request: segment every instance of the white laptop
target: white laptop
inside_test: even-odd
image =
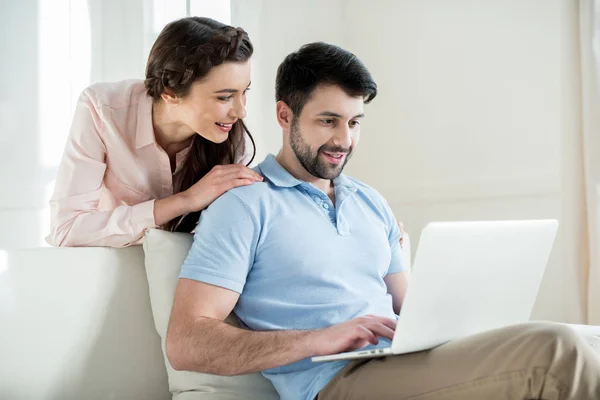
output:
[[[429,224],[423,229],[413,265],[410,283],[397,323],[391,348],[371,349],[311,358],[314,362],[377,357],[427,350],[450,341],[488,330],[528,321],[532,310],[557,231],[558,224],[557,220],[524,220],[517,221],[459,222],[438,222]]]

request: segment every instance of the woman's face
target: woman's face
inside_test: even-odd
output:
[[[200,80],[193,83],[188,95],[182,98],[177,107],[178,118],[180,122],[192,131],[215,143],[222,143],[227,139],[232,126],[237,120],[246,117],[246,92],[250,85],[250,61],[245,62],[227,62],[212,68],[206,76]]]

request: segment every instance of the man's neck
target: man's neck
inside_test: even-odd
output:
[[[293,176],[297,179],[310,183],[330,197],[333,201],[334,197],[334,186],[332,180],[318,178],[308,172],[299,161],[293,152],[290,154],[284,147],[276,157],[277,162]]]

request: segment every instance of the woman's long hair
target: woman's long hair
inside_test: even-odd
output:
[[[250,59],[253,52],[253,47],[246,32],[242,29],[232,27],[209,18],[195,17],[188,17],[170,23],[163,29],[151,49],[146,68],[145,86],[148,94],[157,102],[166,88],[179,97],[184,97],[188,94],[193,83],[204,76],[214,67],[226,62],[244,62]],[[187,190],[208,173],[214,166],[235,163],[237,155],[244,151],[245,133],[249,136],[253,145],[255,156],[254,140],[243,122],[240,118],[233,126],[226,141],[222,143],[216,143],[194,134],[190,150],[179,174],[177,185],[179,192]],[[201,210],[174,219],[164,224],[164,229],[171,231],[190,232],[196,227]]]

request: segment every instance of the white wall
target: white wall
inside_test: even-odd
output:
[[[382,191],[418,246],[419,230],[430,220],[537,218],[559,218],[562,224],[535,310],[534,317],[579,322],[584,317],[582,256],[573,244],[581,241],[585,227],[577,224],[583,198],[576,190],[582,146],[575,138],[580,128],[576,3],[569,0],[479,0],[417,0],[305,0],[232,0],[232,22],[248,30],[256,48],[247,122],[257,139],[260,161],[267,152],[277,152],[282,140],[274,116],[274,80],[276,68],[286,55],[308,41],[325,40],[353,50],[370,68],[379,84],[380,94],[368,108],[360,146],[347,171]],[[48,68],[64,65],[59,74],[79,73],[80,54],[68,47],[55,50],[69,56],[46,60],[40,67],[41,45],[49,39],[40,33],[40,5],[87,7],[90,16],[88,28],[71,19],[68,26],[88,32],[92,58],[85,78],[91,82],[142,76],[149,39],[143,0],[56,0],[52,2],[26,0],[0,2],[2,22],[0,49],[0,179],[0,248],[40,246],[47,228],[46,206],[57,164],[44,161],[44,143],[62,148],[69,126],[47,122],[47,109],[59,101],[37,102],[41,92],[72,102],[78,83],[62,93],[60,76],[50,85],[39,80],[48,75]]]
[[[27,16],[37,9],[37,0],[24,0],[10,4],[2,3],[2,11],[3,21],[0,25],[0,53],[2,61],[0,65],[0,181],[1,185],[0,208],[0,243],[9,246],[22,240],[32,231],[38,231],[39,210],[43,194],[43,183],[47,178],[44,170],[38,167],[39,151],[37,137],[39,108],[37,101],[39,91],[38,78],[38,31],[37,20]]]
[[[281,144],[281,134],[275,119],[275,79],[277,67],[286,55],[303,44],[313,41],[322,40],[338,44],[343,38],[343,19],[339,11],[345,0],[311,0],[295,1],[255,0],[251,1],[233,0],[231,4],[232,22],[233,26],[241,26],[247,31],[254,46],[254,55],[252,59],[252,87],[248,94],[246,122],[256,141],[257,153],[255,160],[261,161],[269,152],[277,152]]]
[[[253,81],[260,90],[252,92],[249,101],[249,124],[256,136],[261,153],[276,152],[281,144],[281,134],[274,121],[274,79],[276,67],[286,55],[304,43],[316,40],[330,41],[356,53],[371,70],[380,88],[378,97],[366,108],[367,116],[362,126],[361,142],[347,172],[370,184],[382,192],[417,244],[419,232],[428,221],[441,220],[556,218],[561,221],[561,228],[534,311],[534,318],[579,322],[583,320],[583,266],[573,244],[582,238],[583,229],[574,223],[582,199],[579,193],[568,192],[577,176],[578,145],[573,140],[579,128],[576,3],[568,0],[502,0],[413,1],[385,0],[308,1],[268,0],[250,3],[239,0],[234,2],[232,21],[248,30],[257,50],[254,62]]]
[[[144,0],[24,0],[20,1],[3,1],[0,6],[3,21],[0,25],[0,57],[2,61],[0,65],[0,184],[2,191],[0,198],[0,248],[9,249],[44,245],[43,239],[49,230],[48,202],[70,124],[73,107],[81,90],[92,82],[144,77],[145,45]]]

